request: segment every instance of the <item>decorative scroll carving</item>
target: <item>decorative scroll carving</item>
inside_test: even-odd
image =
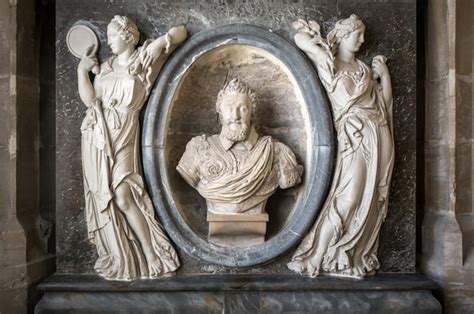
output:
[[[338,141],[337,158],[332,186],[325,204],[315,224],[297,249],[288,267],[293,270],[313,277],[322,274],[357,277],[373,274],[379,267],[377,252],[380,227],[387,214],[388,196],[394,158],[392,114],[392,92],[390,75],[383,56],[374,57],[371,68],[354,57],[364,40],[365,26],[356,15],[352,15],[347,19],[339,20],[326,39],[321,36],[318,23],[300,20],[292,24],[297,31],[294,37],[296,45],[306,53],[316,68],[330,99]]]
[[[82,135],[82,155],[85,195],[85,205],[89,238],[97,247],[98,258],[94,267],[98,274],[112,280],[130,280],[160,276],[175,271],[179,266],[179,260],[175,251],[160,225],[155,219],[153,207],[145,188],[140,168],[139,133],[139,113],[160,70],[169,55],[186,37],[186,29],[182,26],[171,28],[167,34],[154,40],[148,40],[140,47],[136,48],[140,34],[136,25],[125,16],[115,16],[107,27],[108,44],[114,55],[100,66],[100,71],[95,77],[93,85],[89,78],[89,72],[98,66],[97,58],[91,52],[95,50],[92,46],[77,66],[80,99],[87,107],[87,113],[81,127]]]

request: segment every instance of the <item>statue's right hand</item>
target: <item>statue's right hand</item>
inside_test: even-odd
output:
[[[78,66],[78,70],[81,70],[87,72],[87,73],[91,71],[96,67],[98,67],[98,61],[96,57],[93,53],[94,49],[94,46],[92,46],[87,49],[85,54],[81,59],[81,60]]]

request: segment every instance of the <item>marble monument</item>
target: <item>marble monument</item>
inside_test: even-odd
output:
[[[215,244],[230,247],[245,247],[265,242],[266,224],[269,218],[265,210],[266,201],[279,187],[285,189],[300,184],[303,167],[297,163],[294,153],[287,146],[268,136],[259,136],[252,120],[252,114],[257,104],[255,93],[239,79],[235,78],[229,81],[218,93],[216,107],[222,127],[220,134],[199,136],[192,138],[178,164],[177,169],[181,176],[207,200],[207,220],[209,224],[208,241]]]

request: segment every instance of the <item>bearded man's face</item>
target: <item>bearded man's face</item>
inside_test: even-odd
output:
[[[252,104],[250,97],[246,94],[240,93],[232,93],[234,94],[229,94],[223,97],[220,104],[220,119],[222,126],[222,132],[227,139],[234,142],[243,141],[247,139],[248,132],[251,126]]]

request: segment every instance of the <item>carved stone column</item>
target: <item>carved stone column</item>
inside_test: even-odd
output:
[[[2,1],[0,5],[0,37],[2,41],[0,48],[0,183],[0,313],[25,313],[32,310],[38,296],[33,285],[54,271],[54,257],[48,253],[48,240],[51,233],[51,223],[46,222],[40,215],[41,211],[40,190],[40,130],[39,81],[40,77],[39,56],[34,48],[37,43],[35,19],[35,1],[10,1]],[[49,187],[55,187],[51,180],[55,172],[51,172]]]
[[[421,263],[424,272],[441,283],[444,287],[445,311],[455,313],[473,312],[474,307],[474,252],[473,195],[473,169],[472,156],[473,152],[472,85],[472,51],[473,35],[472,28],[473,2],[468,0],[455,0],[443,1],[430,1],[427,8],[426,52],[426,97],[425,156],[425,208],[422,232],[423,249]]]

